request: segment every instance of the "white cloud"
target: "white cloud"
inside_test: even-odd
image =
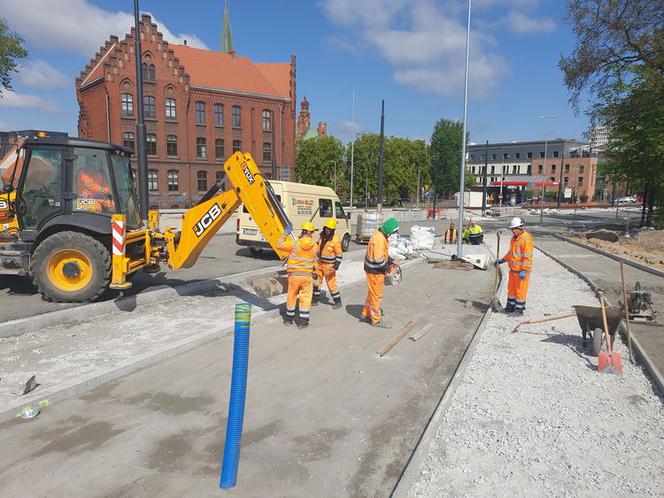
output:
[[[56,113],[62,110],[60,106],[56,101],[35,95],[23,94],[19,94],[13,91],[8,90],[4,90],[0,98],[0,107],[25,108],[34,108],[42,111]]]
[[[360,133],[364,130],[361,125],[355,122],[349,121],[344,121],[339,124],[339,129],[342,134],[347,135],[351,137],[356,133]]]
[[[22,86],[43,90],[47,90],[57,88],[62,88],[71,85],[72,81],[61,72],[43,60],[34,60],[18,68],[18,74],[17,79]]]
[[[503,20],[503,23],[507,25],[511,31],[517,34],[527,34],[548,33],[555,30],[555,22],[550,18],[545,18],[539,19],[528,16],[522,12],[514,10]]]
[[[333,50],[342,52],[346,52],[350,54],[355,56],[359,54],[361,50],[360,46],[354,41],[349,39],[336,36],[331,36],[323,39],[323,45]]]
[[[64,50],[92,57],[112,33],[122,38],[134,24],[133,13],[119,11],[108,11],[94,5],[86,0],[0,0],[0,13],[8,20],[10,27],[38,48],[46,50]],[[204,43],[197,36],[188,34],[174,34],[164,25],[153,18],[168,42],[181,43],[185,38],[190,46],[206,48]]]

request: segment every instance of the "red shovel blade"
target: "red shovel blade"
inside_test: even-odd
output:
[[[620,354],[614,352],[610,355],[606,352],[601,352],[598,357],[598,371],[601,373],[607,373],[611,374],[622,375],[622,363]]]

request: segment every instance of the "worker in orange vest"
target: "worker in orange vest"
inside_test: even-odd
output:
[[[399,264],[389,259],[388,252],[389,245],[388,238],[399,230],[399,226],[397,222],[394,218],[390,218],[383,223],[379,229],[372,234],[367,249],[364,262],[364,268],[367,280],[368,292],[363,311],[362,316],[370,322],[372,326],[382,328],[392,328],[382,318],[383,313],[381,307],[383,295],[384,277],[390,270],[392,265]]]
[[[507,262],[509,267],[508,288],[508,295],[507,306],[502,310],[515,316],[523,315],[526,305],[527,292],[529,285],[530,275],[533,268],[533,243],[531,235],[523,229],[523,223],[520,218],[516,217],[510,221],[510,228],[513,234],[508,252],[494,263],[497,265]]]
[[[452,221],[445,232],[443,239],[444,244],[456,244],[458,240],[458,231]]]
[[[336,236],[335,231],[338,222],[334,219],[330,219],[325,223],[316,247],[316,257],[315,270],[317,277],[314,283],[313,298],[313,306],[317,305],[320,297],[323,282],[326,281],[330,294],[334,301],[333,309],[338,309],[342,307],[341,297],[337,286],[336,277],[336,273],[339,268],[342,261],[343,254],[340,239]]]
[[[85,168],[79,171],[78,178],[78,197],[84,199],[93,199],[103,210],[114,211],[114,204],[112,198],[112,192],[109,184],[102,172],[96,161],[91,161]]]
[[[310,310],[312,302],[314,267],[316,255],[316,245],[312,238],[315,228],[311,222],[304,222],[301,228],[301,237],[297,240],[293,237],[289,237],[290,231],[286,231],[278,241],[278,249],[288,253],[287,265],[288,281],[288,289],[286,311],[283,321],[286,326],[292,325],[295,315],[296,303],[299,297],[299,315],[300,321],[297,322],[297,328],[302,329],[309,327]]]

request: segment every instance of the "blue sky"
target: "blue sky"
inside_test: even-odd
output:
[[[312,122],[327,121],[330,133],[349,141],[353,130],[378,131],[381,99],[386,99],[386,134],[416,138],[429,138],[435,121],[440,118],[461,119],[466,2],[462,0],[387,0],[251,1],[229,0],[236,51],[258,62],[287,62],[291,53],[297,54],[298,101],[306,96],[311,104]],[[470,100],[468,124],[472,142],[540,139],[550,137],[582,138],[588,124],[584,114],[574,116],[557,62],[561,54],[570,53],[574,40],[570,29],[562,20],[565,2],[558,0],[474,0],[473,5]],[[14,91],[0,99],[0,129],[36,128],[76,132],[78,109],[75,99],[74,79],[111,32],[121,35],[130,29],[132,0],[0,0],[0,16],[7,18],[11,28],[24,37],[31,56],[14,80]],[[152,13],[171,42],[186,38],[189,43],[218,50],[222,22],[223,0],[199,0],[177,1],[141,0],[141,10]],[[356,94],[356,125],[351,124],[352,92]],[[557,119],[540,120],[539,115],[560,115]]]

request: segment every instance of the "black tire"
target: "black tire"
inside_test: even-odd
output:
[[[351,238],[349,234],[345,234],[341,241],[342,252],[347,252],[349,248],[351,242]]]
[[[595,328],[592,334],[593,341],[592,344],[592,356],[597,357],[601,351],[603,339],[603,330],[599,328]]]
[[[45,300],[57,302],[87,302],[96,300],[108,287],[111,277],[111,256],[107,248],[101,242],[90,236],[79,232],[66,231],[54,234],[43,240],[37,247],[32,256],[30,264],[30,271],[35,285]],[[59,288],[49,277],[48,265],[54,255],[64,249],[76,250],[86,256],[90,263],[92,274],[90,281],[80,290],[70,291]]]

